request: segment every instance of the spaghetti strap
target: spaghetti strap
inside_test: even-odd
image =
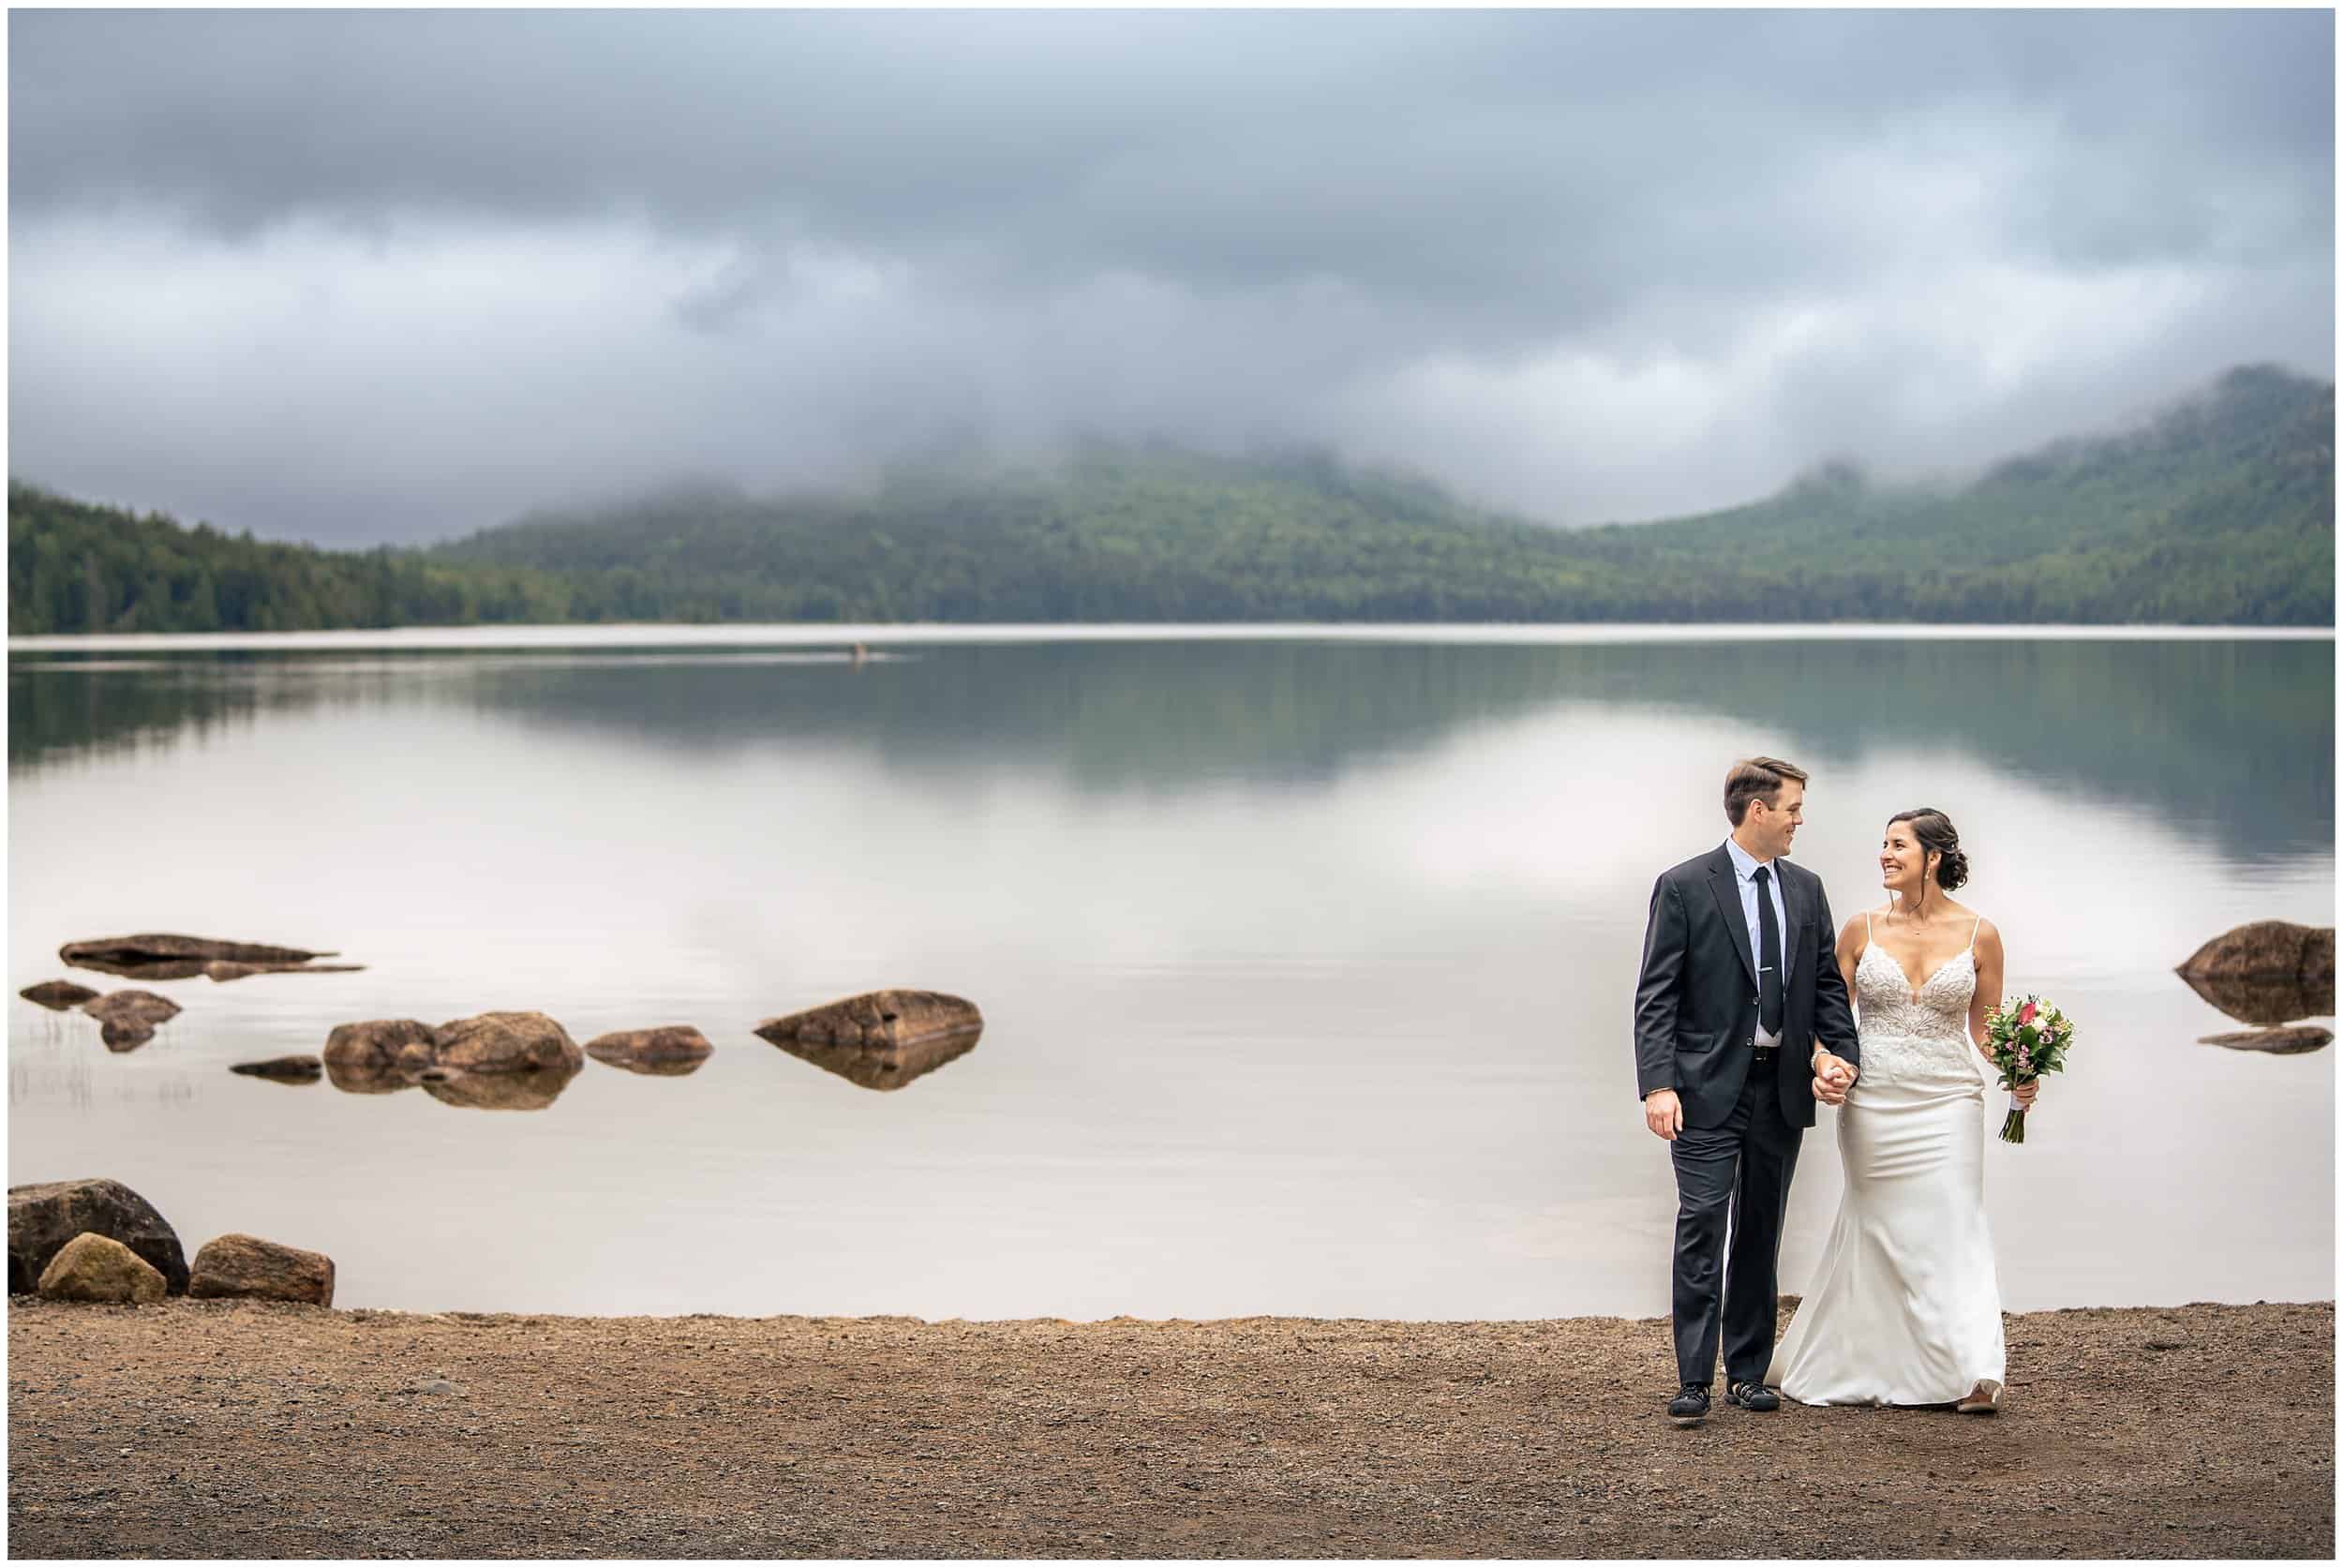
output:
[[[1867,909],[1864,911],[1866,923],[1866,948],[1870,946],[1873,940],[1872,922],[1872,912]]]
[[[1981,926],[1981,915],[1973,922],[1972,936],[1967,950],[1973,954],[1978,931]]]

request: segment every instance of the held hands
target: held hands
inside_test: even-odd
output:
[[[2010,1091],[2013,1101],[2022,1110],[2030,1110],[2039,1091],[2040,1083],[2039,1079],[2023,1082]]]
[[[1683,1114],[1679,1095],[1672,1089],[1654,1090],[1644,1101],[1647,1125],[1653,1133],[1664,1141],[1673,1142],[1683,1127]]]
[[[1813,1059],[1815,1076],[1813,1081],[1813,1091],[1817,1100],[1835,1106],[1843,1104],[1848,1089],[1858,1077],[1858,1068],[1828,1052],[1817,1052]]]

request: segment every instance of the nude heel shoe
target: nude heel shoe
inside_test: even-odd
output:
[[[1963,1396],[1955,1406],[1957,1412],[1966,1414],[1994,1414],[1998,1410],[2004,1386],[2001,1381],[1988,1378],[1979,1380],[1967,1396]]]

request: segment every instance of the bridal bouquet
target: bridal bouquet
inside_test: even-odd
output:
[[[2073,1023],[2054,1006],[2029,994],[1996,1008],[1987,1018],[1985,1048],[2000,1073],[1999,1085],[2008,1090],[2036,1080],[2043,1073],[2063,1070],[2066,1054],[2073,1040]],[[2002,1127],[1999,1138],[2010,1142],[2023,1142],[2025,1109],[2012,1105]]]

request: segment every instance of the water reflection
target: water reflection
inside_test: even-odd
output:
[[[2018,777],[2202,822],[2235,857],[2270,859],[2332,844],[2334,645],[2320,642],[1914,640],[1491,646],[1282,642],[935,645],[855,672],[786,655],[719,653],[619,658],[571,653],[189,654],[138,666],[36,652],[9,659],[11,770],[130,752],[250,726],[262,714],[316,708],[452,707],[524,723],[612,733],[662,747],[720,752],[790,738],[872,746],[890,769],[923,772],[1015,761],[1057,771],[1085,792],[1171,792],[1211,778],[1324,779],[1371,758],[1431,747],[1463,730],[1566,703],[1756,718],[1791,737],[1811,768],[1918,745],[1959,751]]]
[[[971,1052],[977,1045],[980,1030],[961,1034],[937,1036],[908,1044],[877,1046],[783,1038],[771,1040],[779,1049],[869,1090],[896,1090]]]
[[[2266,978],[2184,974],[2180,977],[2200,998],[2238,1022],[2260,1025],[2275,1025],[2313,1017],[2333,1015],[2336,1010],[2336,990],[2331,978],[2322,988],[2308,984],[2299,978]]]
[[[440,1103],[470,1109],[508,1111],[540,1111],[549,1108],[578,1073],[555,1066],[530,1069],[502,1072],[471,1072],[444,1068],[425,1069],[416,1081],[427,1095]]]
[[[322,1065],[326,1080],[336,1089],[348,1094],[376,1096],[419,1088],[440,1103],[470,1109],[539,1111],[549,1108],[579,1073],[558,1066],[509,1071],[483,1072],[389,1061],[327,1057]]]

